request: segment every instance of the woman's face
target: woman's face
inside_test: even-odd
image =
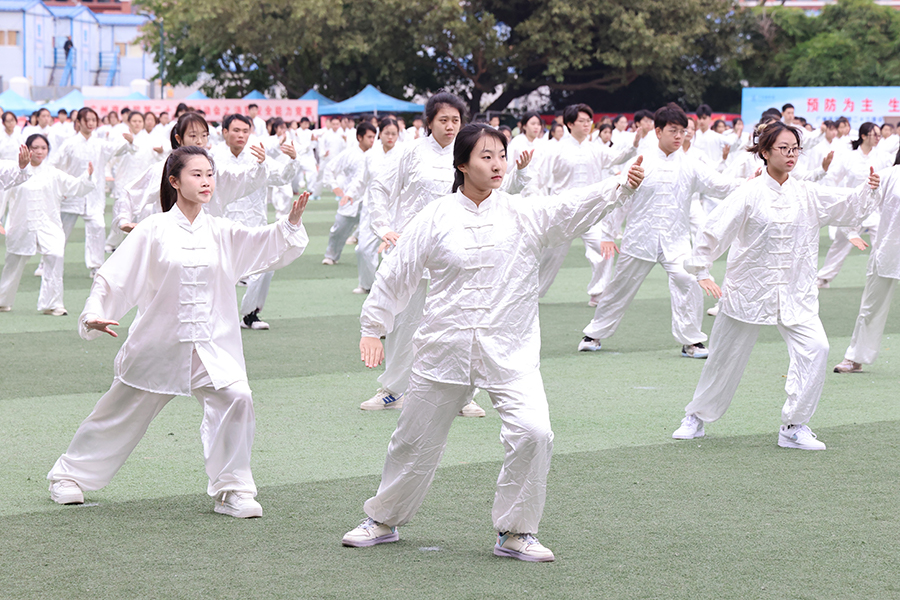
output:
[[[881,131],[879,127],[875,125],[869,132],[865,137],[864,135],[863,144],[868,151],[873,148],[881,141]]]
[[[607,144],[610,142],[612,135],[612,129],[608,128],[604,128],[604,129],[600,131],[599,137],[603,143]]]
[[[464,190],[490,190],[497,189],[501,186],[507,167],[506,152],[501,142],[495,137],[491,135],[483,135],[476,143],[469,158],[468,162],[458,167],[465,176]]]
[[[433,120],[429,123],[429,127],[435,140],[443,149],[453,142],[461,127],[461,119],[459,111],[454,107],[447,105],[441,105],[436,114]]]
[[[139,113],[132,113],[129,115],[128,124],[132,135],[136,135],[141,132],[144,128],[144,120],[143,116]]]
[[[390,151],[396,145],[399,135],[398,126],[390,125],[381,130],[380,137],[385,152]]]
[[[208,159],[203,156],[192,156],[185,164],[178,178],[170,177],[169,181],[178,192],[179,198],[189,203],[207,204],[210,200],[215,187],[215,179],[212,167]]]
[[[149,113],[145,116],[144,122],[145,124],[145,130],[150,133],[155,127],[157,123],[156,118],[153,114]]]
[[[527,138],[532,141],[543,133],[543,122],[538,116],[533,116],[528,120],[524,126]]]
[[[562,139],[564,135],[564,131],[562,127],[556,127],[553,133],[553,139],[558,140]]]
[[[280,137],[286,135],[287,129],[287,125],[283,123],[279,125],[278,125],[275,130],[275,134]]]
[[[97,116],[92,112],[88,112],[83,119],[80,119],[80,130],[83,134],[90,135],[96,128],[98,124],[97,120]]]
[[[184,133],[184,136],[177,136],[179,143],[183,146],[192,146],[205,147],[208,143],[208,132],[206,129],[195,123],[191,123]]]
[[[34,166],[39,166],[47,156],[49,152],[48,144],[41,138],[36,138],[32,143],[32,144],[29,148],[31,152],[31,164]]]
[[[113,126],[117,125],[120,121],[118,113],[114,112],[112,112],[108,114],[108,121],[109,125]]]
[[[721,122],[716,124],[715,131],[720,134],[724,133],[726,129],[726,125]]]
[[[12,132],[17,124],[17,118],[11,114],[8,114],[4,119],[3,123],[4,127],[8,133],[12,133]]]
[[[779,173],[789,173],[794,167],[799,157],[799,146],[796,138],[790,131],[782,131],[777,137],[771,150],[762,152],[762,156],[766,159],[768,166],[770,170]]]
[[[623,116],[616,120],[614,123],[616,130],[620,131],[625,131],[628,123],[627,119]]]

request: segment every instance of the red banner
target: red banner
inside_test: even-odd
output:
[[[258,104],[260,117],[266,120],[273,117],[280,117],[287,121],[297,121],[306,116],[315,123],[317,117],[318,101],[314,100],[244,100],[240,99],[230,100],[217,99],[205,100],[137,100],[115,99],[109,100],[85,99],[85,105],[94,109],[102,117],[112,111],[120,112],[122,108],[154,113],[167,112],[173,115],[179,103],[183,103],[194,109],[204,111],[208,121],[220,121],[228,114],[247,114],[247,107],[251,104]]]

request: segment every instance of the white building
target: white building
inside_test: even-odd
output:
[[[33,87],[56,86],[128,86],[133,79],[151,79],[158,74],[153,52],[147,53],[137,41],[140,27],[148,21],[148,17],[140,15],[95,13],[85,6],[47,6],[40,0],[0,0],[0,88],[6,90],[10,77],[26,77]],[[67,40],[72,40],[68,55],[65,48]]]

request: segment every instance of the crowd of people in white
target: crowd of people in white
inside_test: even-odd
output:
[[[297,257],[309,244],[301,219],[306,203],[331,191],[338,203],[322,264],[327,268],[340,261],[348,244],[355,245],[359,284],[351,292],[366,296],[361,312],[361,358],[369,368],[386,363],[375,394],[360,405],[363,410],[401,409],[377,494],[365,503],[366,519],[342,539],[347,546],[369,546],[399,539],[398,527],[411,520],[430,486],[454,418],[486,415],[474,398],[483,389],[500,416],[505,455],[494,502],[495,554],[530,561],[554,560],[536,536],[543,509],[553,436],[539,368],[538,300],[548,292],[576,236],[582,238],[592,273],[584,291],[594,311],[576,350],[595,353],[616,330],[646,276],[658,262],[668,273],[673,335],[684,358],[708,359],[674,439],[695,439],[728,409],[762,325],[776,325],[786,341],[790,358],[778,446],[798,449],[825,450],[808,425],[824,389],[828,343],[818,312],[818,290],[829,287],[852,250],[871,247],[860,311],[844,361],[832,369],[838,373],[858,372],[876,360],[900,266],[900,138],[891,125],[865,122],[854,133],[845,117],[814,126],[797,117],[791,105],[766,110],[755,125],[715,120],[706,104],[689,116],[677,105],[601,119],[585,104],[570,105],[553,119],[526,112],[512,129],[496,121],[468,124],[467,107],[457,96],[441,91],[408,126],[402,117],[329,118],[318,129],[309,121],[261,120],[255,106],[212,127],[203,114],[181,106],[173,117],[125,110],[100,117],[91,107],[55,118],[43,109],[21,130],[14,114],[3,112],[0,139],[0,232],[6,236],[6,258],[0,279],[0,311],[11,311],[27,260],[40,253],[38,311],[62,317],[64,248],[79,216],[85,225],[85,264],[94,282],[78,327],[85,340],[107,333],[134,306],[138,312],[116,360],[114,382],[48,475],[52,500],[64,504],[84,502],[84,492],[105,487],[133,450],[154,417],[174,395],[196,395],[204,410],[201,436],[215,511],[238,517],[262,516],[249,466],[255,419],[239,331],[270,329],[261,317],[274,271]],[[713,309],[712,348],[702,330],[703,293],[721,299]],[[818,252],[821,228],[830,226],[831,245],[820,269]],[[717,284],[708,269],[727,252],[725,279]],[[107,185],[115,202],[107,231]],[[247,288],[238,306],[235,285]],[[277,223],[268,224],[270,203]]]

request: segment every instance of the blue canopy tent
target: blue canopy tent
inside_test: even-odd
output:
[[[371,85],[367,85],[361,92],[342,102],[326,106],[320,106],[319,115],[333,115],[342,114],[391,112],[400,113],[421,113],[424,109],[424,105],[418,104],[397,99],[381,92]]]
[[[337,103],[331,99],[326,97],[316,90],[312,88],[297,99],[302,100],[314,100],[318,101],[320,107],[331,105]]]
[[[11,89],[8,89],[0,95],[0,106],[3,110],[12,112],[17,116],[27,116],[38,109],[39,105],[32,101],[23,97]]]
[[[269,99],[265,95],[260,92],[256,90],[254,90],[249,93],[242,98],[248,100],[264,100]]]
[[[70,92],[61,98],[51,101],[44,106],[53,113],[57,113],[59,109],[64,109],[68,112],[76,111],[85,106],[84,105],[85,99],[82,93],[77,89]]]
[[[150,100],[150,98],[144,94],[136,91],[128,95],[121,99],[126,100]]]
[[[200,90],[196,90],[185,98],[185,100],[207,100],[210,98]]]

